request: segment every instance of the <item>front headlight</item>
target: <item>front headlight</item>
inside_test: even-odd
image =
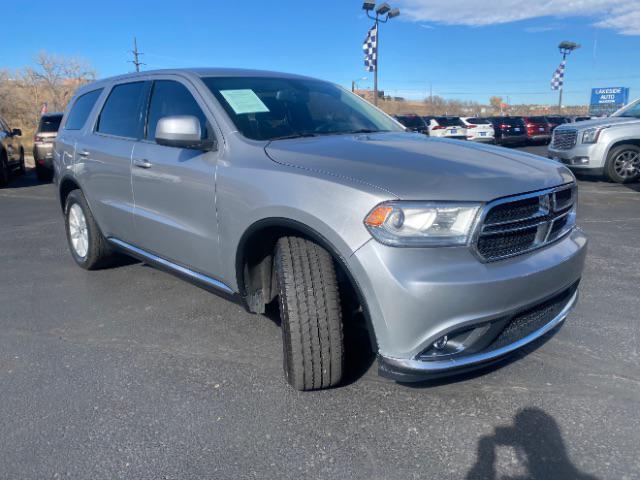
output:
[[[400,247],[416,247],[457,246],[466,245],[469,241],[481,204],[477,203],[390,201],[376,206],[367,216],[364,221],[365,225],[376,240],[386,245]]]
[[[608,126],[601,127],[591,128],[584,131],[582,137],[582,144],[592,144],[597,142],[600,134],[604,129],[609,128]]]

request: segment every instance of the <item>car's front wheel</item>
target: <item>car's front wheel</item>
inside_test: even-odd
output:
[[[10,172],[8,164],[5,157],[3,157],[5,156],[0,154],[0,186],[4,186],[8,185],[10,178]]]
[[[335,268],[331,255],[319,245],[301,237],[284,237],[278,241],[275,253],[275,266],[282,327],[285,378],[297,390],[312,390],[332,387],[339,384],[343,375],[344,351],[341,307]]]
[[[640,147],[636,145],[630,144],[619,146],[611,150],[608,156],[605,168],[605,172],[607,176],[611,181],[619,183],[627,183],[636,181],[640,179]]]
[[[89,208],[83,193],[79,190],[74,190],[67,196],[65,211],[65,224],[69,248],[73,258],[80,267],[89,270],[101,268],[108,265],[113,258],[114,254],[100,230]]]

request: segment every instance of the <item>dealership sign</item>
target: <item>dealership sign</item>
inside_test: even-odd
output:
[[[604,88],[593,88],[591,93],[590,112],[591,115],[609,115],[628,103],[629,97],[629,88],[623,87],[608,87]]]

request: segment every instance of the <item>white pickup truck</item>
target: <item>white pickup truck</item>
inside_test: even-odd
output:
[[[640,180],[640,98],[616,112],[610,117],[563,125],[554,130],[548,153],[549,158],[562,162],[577,173],[604,176],[612,181],[620,183],[628,183]]]

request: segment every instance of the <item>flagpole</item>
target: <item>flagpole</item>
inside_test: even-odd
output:
[[[380,38],[380,32],[379,25],[378,16],[376,16],[375,24],[376,30],[376,39],[374,73],[374,105],[377,106],[378,104],[378,75],[379,53],[378,53]]]
[[[387,21],[400,15],[400,10],[396,8],[392,8],[387,2],[381,4],[376,7],[375,1],[367,0],[369,1],[365,1],[362,8],[366,11],[367,17],[375,21],[374,27],[371,29],[375,28],[375,45],[374,56],[375,60],[373,65],[374,81],[374,105],[378,106],[378,76],[379,54],[379,29],[380,23],[386,23]],[[365,65],[368,65],[366,58],[365,59]],[[375,10],[375,16],[371,13]],[[370,67],[367,71],[371,71]]]
[[[562,106],[563,92],[564,80],[559,89],[559,93],[558,114],[562,114]],[[562,61],[565,62],[566,60],[567,54],[568,53],[563,51],[563,56]]]

